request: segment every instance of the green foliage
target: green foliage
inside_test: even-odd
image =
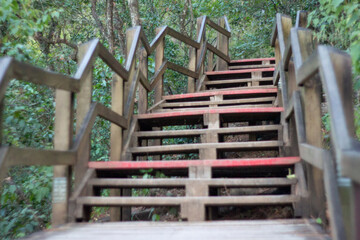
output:
[[[315,34],[320,41],[325,43],[347,51],[350,53],[352,60],[355,83],[355,89],[360,91],[360,77],[359,79],[360,71],[360,3],[356,0],[351,1],[337,0],[319,0],[319,7],[310,13],[308,21],[315,29]]]

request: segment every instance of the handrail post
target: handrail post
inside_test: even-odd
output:
[[[148,93],[145,87],[141,84],[139,86],[139,95],[138,108],[138,112],[139,114],[143,114],[146,113],[148,106]],[[148,78],[148,57],[147,52],[143,49],[140,54],[140,58],[139,65],[140,71],[147,80]]]
[[[189,66],[189,70],[194,71],[196,71],[196,66],[197,58],[196,49],[192,47],[190,47],[190,53]],[[188,77],[188,84],[187,91],[188,93],[192,93],[195,92],[196,85],[195,83],[195,79],[191,77]]]
[[[201,32],[202,22],[203,24],[204,18],[207,16],[202,16],[198,18],[197,19],[197,35],[196,35],[198,40],[201,39],[200,44],[200,48],[196,51],[194,50],[196,57],[195,56],[196,62],[196,67],[198,67],[200,68],[196,70],[199,72],[199,79],[204,73],[204,65],[202,62],[200,66],[198,62],[199,60],[200,62],[201,55],[203,48],[206,48],[206,30],[204,29],[205,30]],[[206,23],[204,27],[205,29],[206,27]],[[195,87],[196,85],[194,81]],[[201,36],[199,35],[204,34]],[[198,83],[199,85],[199,82]]]
[[[74,98],[74,94],[68,91],[57,89],[55,93],[55,99],[56,103],[55,112],[55,123],[54,150],[69,150],[72,142],[73,134],[73,116]],[[60,225],[68,222],[68,201],[70,193],[71,180],[70,167],[64,166],[54,166],[53,173],[53,182],[52,205],[52,226]]]
[[[217,48],[227,56],[229,56],[229,37],[226,36],[218,32],[217,43]],[[227,70],[228,68],[228,63],[224,60],[219,57],[218,56],[216,67],[218,71]],[[224,28],[225,26],[225,21],[224,17],[223,17],[218,20],[218,22],[219,26]]]
[[[77,101],[76,114],[76,134],[78,134],[89,111],[92,99],[92,89],[93,69],[92,65],[89,71],[86,75],[83,83],[79,92],[76,97]],[[75,175],[74,186],[75,190],[79,186],[83,179],[88,168],[88,163],[90,159],[90,135],[86,137],[86,142],[83,147],[78,150],[77,160],[74,166],[74,173]],[[78,64],[80,65],[86,54],[89,48],[89,44],[84,44],[79,46],[78,57]],[[86,209],[87,211],[85,214],[85,219],[90,219],[90,209]],[[87,195],[87,189],[82,193]]]
[[[124,82],[122,78],[118,75],[114,73],[112,81],[112,96],[111,109],[118,114],[123,115],[124,107]],[[110,131],[110,161],[117,161],[122,160],[121,158],[123,139],[123,129],[115,124],[111,124]],[[111,221],[119,221],[121,217],[121,208],[111,207],[110,210],[110,215]],[[121,196],[121,189],[110,189],[110,196]]]
[[[165,38],[163,38],[158,45],[155,51],[155,72],[160,68],[164,61],[164,52],[165,42]],[[164,95],[163,82],[163,76],[161,76],[160,79],[156,85],[154,89],[154,104],[155,104],[162,100],[162,96]],[[156,34],[158,34],[162,29],[163,28],[156,28]]]

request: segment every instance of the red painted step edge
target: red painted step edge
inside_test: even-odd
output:
[[[268,166],[291,165],[296,163],[300,161],[300,157],[280,157],[278,158],[265,158],[243,159],[235,159],[213,160],[189,160],[167,161],[119,161],[97,162],[89,162],[88,165],[89,168],[98,169],[146,169],[150,168],[161,169],[182,168],[186,168],[190,166],[200,166],[223,167],[245,167]]]
[[[253,59],[243,59],[235,60],[231,60],[230,63],[238,63],[249,62],[260,61],[264,61],[268,60],[272,61],[276,59],[274,58],[255,58]]]
[[[256,69],[250,69],[238,70],[220,71],[215,71],[205,72],[206,75],[220,75],[231,74],[248,73],[261,71],[262,72],[268,72],[273,71],[276,69],[274,68],[260,68]]]
[[[281,107],[267,107],[265,108],[236,108],[218,109],[214,109],[196,110],[192,111],[174,112],[153,113],[136,115],[137,119],[145,119],[160,118],[175,117],[184,116],[199,115],[215,113],[223,114],[230,113],[265,113],[278,112],[282,112],[285,110]]]
[[[163,99],[168,100],[186,98],[205,97],[209,96],[220,95],[240,95],[253,94],[272,93],[277,93],[277,89],[275,86],[274,88],[258,89],[235,90],[229,90],[206,92],[199,92],[195,93],[181,94],[173,95],[163,96]]]

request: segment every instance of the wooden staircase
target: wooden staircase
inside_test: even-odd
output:
[[[167,26],[159,28],[153,41],[148,42],[141,26],[127,30],[127,53],[125,67],[96,39],[79,46],[79,63],[77,72],[72,76],[44,70],[8,57],[0,58],[0,111],[4,106],[7,84],[14,78],[56,89],[54,133],[54,149],[34,149],[0,145],[0,180],[4,178],[10,166],[33,165],[54,165],[52,226],[62,226],[50,232],[36,234],[30,239],[94,239],[103,238],[146,239],[154,237],[158,239],[232,239],[236,236],[244,236],[248,239],[329,239],[324,227],[329,228],[332,239],[360,239],[359,223],[360,181],[358,172],[360,167],[360,143],[354,137],[354,116],[351,95],[347,93],[352,89],[351,60],[347,54],[326,46],[316,46],[311,31],[305,28],[307,15],[299,10],[294,28],[290,17],[277,13],[271,43],[275,50],[275,58],[230,60],[229,47],[230,27],[225,16],[216,23],[205,16],[197,18],[197,38],[193,40]],[[96,58],[101,58],[113,73],[111,108],[92,100],[92,72]],[[111,122],[110,161],[90,161],[90,135],[97,116]],[[118,220],[131,221],[133,207],[175,207],[180,213],[176,223],[123,223]],[[260,208],[289,207],[292,213],[279,220],[249,220],[241,215],[223,215],[224,210],[233,213],[233,207]],[[175,38],[190,48],[189,65],[184,67],[164,59],[165,36]],[[164,96],[164,74],[167,68],[188,76],[188,93]],[[321,110],[325,94],[331,122],[331,150],[322,146]],[[96,224],[83,224],[91,218],[91,211],[94,206],[110,207],[111,220],[118,223]],[[149,78],[148,57],[155,52],[155,73]],[[217,43],[207,41],[206,34],[209,27],[217,32]],[[137,193],[138,189],[158,189],[159,194],[149,195]],[[179,194],[167,194],[170,189],[177,189]],[[155,103],[148,109],[150,96]],[[323,222],[322,229],[313,219]],[[242,221],[209,221],[230,219]],[[72,131],[76,120],[76,132]],[[144,172],[151,178],[143,178]]]
[[[298,156],[282,157],[282,126],[279,119],[284,108],[276,106],[277,88],[272,85],[272,77],[274,70],[269,63],[275,60],[271,59],[253,59],[246,61],[233,61],[234,70],[206,72],[205,90],[194,93],[166,96],[145,114],[135,115],[130,132],[131,138],[124,149],[125,161],[107,162],[89,162],[89,173],[85,188],[91,189],[90,194],[76,198],[76,220],[87,220],[89,207],[96,206],[126,207],[143,206],[147,207],[168,206],[180,207],[181,219],[189,221],[217,220],[219,208],[229,206],[291,206],[295,208],[301,197],[297,177],[289,178],[289,174],[294,173],[294,166],[301,160]],[[99,196],[102,189],[114,189],[153,188],[177,188],[184,189],[184,196],[171,197],[167,196],[152,197],[113,196],[107,197]],[[166,178],[142,179],[133,177],[141,175],[141,171],[150,169],[163,172]],[[225,195],[221,193],[221,189],[249,189],[253,191],[232,191]],[[273,189],[269,194],[256,194],[260,188]],[[241,70],[236,69],[237,63],[241,66]],[[253,68],[258,62],[266,64],[260,64]],[[300,212],[295,211],[295,217]]]

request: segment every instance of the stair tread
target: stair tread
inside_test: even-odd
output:
[[[277,66],[274,64],[271,64],[267,65],[229,65],[228,69],[230,70],[245,69],[262,68],[266,68],[266,67],[270,68],[274,68]]]
[[[202,92],[192,93],[163,96],[163,98],[161,99],[169,100],[185,98],[209,97],[211,96],[220,95],[247,95],[256,94],[273,93],[277,93],[277,88],[272,86],[267,88],[263,88],[259,87],[254,89],[252,88],[243,89],[235,90],[217,90]]]
[[[268,166],[283,166],[292,165],[300,161],[300,157],[275,157],[273,158],[254,158],[232,159],[205,160],[181,160],[159,161],[106,161],[108,162],[98,161],[99,162],[92,161],[88,163],[88,167],[100,170],[111,169],[109,170],[122,169],[174,169],[187,168],[191,166],[208,166],[221,168],[232,167],[245,167]]]
[[[236,205],[260,205],[283,204],[290,204],[295,202],[299,200],[299,196],[293,195],[255,195],[253,196],[242,196],[210,197],[206,196],[202,197],[191,197],[187,196],[181,197],[79,197],[77,200],[77,204],[85,205],[98,206],[177,206],[181,204],[195,202],[209,206]]]
[[[257,82],[266,82],[273,81],[273,77],[265,77],[263,78],[259,78],[253,79],[249,78],[241,79],[234,79],[218,80],[208,79],[210,80],[203,83],[206,85],[222,85],[220,84],[227,85],[239,83]]]
[[[151,112],[157,113],[164,112],[169,112],[174,111],[172,112],[187,111],[193,111],[211,109],[220,109],[239,108],[262,108],[271,107],[275,106],[271,103],[259,103],[257,104],[245,104],[241,105],[225,106],[212,106],[208,107],[204,106],[194,107],[170,107],[155,109]]]
[[[241,149],[245,148],[246,149],[250,148],[253,150],[265,148],[265,149],[272,148],[276,148],[283,145],[283,141],[249,141],[245,142],[231,142],[209,143],[197,143],[185,144],[163,145],[155,146],[133,147],[128,150],[133,154],[137,154],[144,153],[144,154],[151,153],[163,153],[161,154],[169,153],[182,152],[186,152],[190,151],[191,152],[196,151],[199,149]]]
[[[173,130],[151,131],[142,131],[136,132],[135,131],[134,136],[141,137],[171,137],[192,136],[197,136],[201,134],[203,134],[207,132],[210,132],[214,134],[227,134],[225,133],[232,134],[241,133],[256,132],[271,131],[275,131],[281,129],[282,125],[261,125],[259,126],[251,126],[235,127],[231,127],[215,129],[200,129],[178,130]]]
[[[286,186],[293,185],[297,183],[297,178],[288,179],[290,178],[225,178],[203,179],[176,178],[152,179],[132,179],[110,178],[96,178],[90,180],[89,183],[90,186],[115,187],[155,187],[159,188],[164,187],[183,187],[189,184],[192,185],[201,182],[202,184],[214,187],[230,186],[245,187]]]
[[[273,61],[276,59],[273,57],[271,58],[261,58],[245,59],[238,59],[232,60],[231,59],[230,64],[240,63],[251,62],[261,61],[265,61],[270,60],[268,61]]]
[[[276,69],[274,68],[254,68],[256,69],[252,69],[234,70],[217,71],[213,71],[205,72],[205,74],[209,76],[220,75],[233,75],[243,73],[260,72],[272,72]]]
[[[196,240],[200,239],[215,240],[219,239],[228,240],[237,238],[248,239],[278,239],[297,240],[306,239],[321,240],[330,238],[321,226],[310,219],[277,219],[255,220],[210,221],[200,222],[152,222],[139,221],[133,222],[113,222],[91,223],[77,223],[67,224],[57,228],[53,228],[34,235],[30,236],[30,240],[46,239],[50,240],[67,239],[86,239],[88,240],[103,239],[105,235],[107,240],[118,240],[120,235],[122,240],[142,240],[147,239],[166,240],[170,239],[175,240]]]
[[[139,114],[134,116],[138,119],[143,119],[160,118],[177,117],[181,116],[198,115],[208,114],[215,113],[223,114],[230,113],[279,113],[284,111],[284,108],[280,107],[263,107],[261,108],[232,108],[210,109],[197,110],[189,111],[175,112],[157,113]]]

